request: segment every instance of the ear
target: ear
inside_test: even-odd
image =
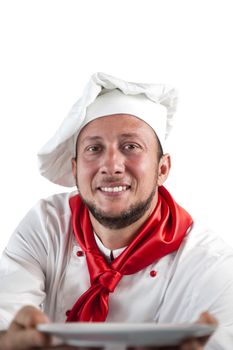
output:
[[[72,158],[72,172],[75,179],[76,181],[77,175],[77,162],[75,158]]]
[[[158,173],[158,178],[157,185],[161,187],[166,180],[169,174],[171,166],[171,158],[169,154],[164,154],[160,160],[159,164]]]

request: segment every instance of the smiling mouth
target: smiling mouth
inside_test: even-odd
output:
[[[116,193],[123,192],[129,189],[131,187],[129,186],[115,186],[113,187],[100,187],[98,188],[101,192],[114,193],[112,192]]]

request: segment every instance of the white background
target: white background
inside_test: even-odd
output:
[[[82,0],[54,0],[23,0],[17,1],[7,0],[0,2],[0,193],[0,254],[18,222],[38,199],[66,189],[49,183],[38,174],[36,154],[38,150],[54,132],[79,96],[90,75],[96,71],[102,71],[128,80],[145,82],[166,83],[178,87],[180,98],[176,125],[170,139],[170,148],[173,159],[173,166],[167,186],[177,201],[194,215],[212,227],[233,246],[232,210],[233,178],[232,156],[233,142],[232,138],[233,96],[232,84],[233,78],[233,38],[232,1],[180,0],[116,0]]]

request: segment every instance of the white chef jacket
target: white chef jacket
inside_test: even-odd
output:
[[[233,346],[233,251],[219,238],[196,221],[187,233],[178,251],[169,254],[140,271],[132,275],[123,276],[116,288],[109,298],[109,310],[107,321],[120,322],[141,322],[172,323],[195,322],[203,311],[208,311],[219,320],[220,326],[206,346],[206,350],[232,350]],[[73,235],[69,199],[75,193],[65,193],[52,196],[45,200],[40,200],[36,206],[31,209],[16,229],[3,253],[0,265],[0,329],[6,328],[18,310],[25,305],[33,305],[44,310],[51,320],[55,322],[63,322],[66,318],[66,313],[80,296],[90,287],[90,281],[85,256]],[[111,251],[104,246],[96,235],[96,243],[106,258],[110,259]],[[117,257],[125,248],[112,251],[113,256]]]

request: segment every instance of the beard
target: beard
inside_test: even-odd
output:
[[[101,209],[97,208],[95,204],[83,198],[79,191],[79,194],[84,204],[85,204],[89,211],[98,222],[105,227],[111,229],[121,229],[131,225],[142,217],[150,207],[155,195],[156,191],[156,185],[150,195],[146,199],[135,204],[130,206],[128,209],[123,211],[119,214],[114,216],[108,215],[103,211]]]

